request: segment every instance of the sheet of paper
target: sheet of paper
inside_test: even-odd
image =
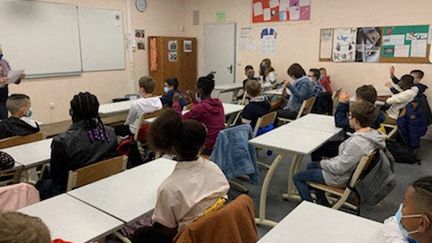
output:
[[[279,10],[280,12],[284,11],[288,11],[289,7],[289,0],[280,0],[279,6]]]
[[[393,45],[404,45],[405,43],[405,35],[391,35],[390,38],[390,43],[388,44]]]
[[[411,57],[426,57],[427,51],[427,40],[425,39],[421,40],[412,40],[411,43]]]
[[[267,8],[263,10],[263,17],[264,21],[268,21],[271,20],[271,9],[269,8]]]
[[[411,46],[407,45],[396,45],[394,49],[394,57],[409,57],[409,47]]]
[[[14,83],[19,79],[22,74],[24,74],[24,69],[20,70],[10,70],[8,73],[7,79],[8,78],[7,82],[1,85],[0,87],[2,87],[6,86],[6,84]]]
[[[262,2],[257,2],[253,4],[254,14],[254,16],[258,16],[263,15],[263,9]]]
[[[291,7],[290,6],[289,11],[290,20],[299,20],[300,18],[300,8],[298,7]]]
[[[270,8],[275,8],[279,6],[279,0],[270,0],[269,5],[270,3]]]
[[[300,0],[299,3],[300,6],[310,6],[311,5],[310,0]]]
[[[320,45],[321,43],[320,52],[320,58],[331,58],[332,54],[333,36],[333,30],[322,30],[321,35],[321,40]]]

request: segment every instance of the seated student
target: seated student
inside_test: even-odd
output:
[[[432,242],[432,176],[427,176],[417,180],[411,185],[407,189],[404,196],[404,200],[395,215],[384,221],[384,243],[428,243]]]
[[[209,75],[199,78],[197,84],[197,99],[194,100],[194,103],[189,112],[186,113],[182,116],[184,120],[193,119],[202,122],[206,126],[207,130],[207,135],[204,149],[203,154],[210,155],[212,151],[218,135],[221,130],[225,129],[225,116],[223,106],[221,101],[217,98],[212,98],[211,95],[215,85],[214,76],[211,72]],[[181,114],[182,109],[179,100],[179,96],[175,95],[173,101],[174,99],[173,109]]]
[[[320,78],[320,71],[317,69],[312,68],[312,69],[309,70],[308,75],[307,75],[310,80],[312,83],[312,96],[318,97],[317,96],[324,92],[323,86],[321,84],[319,80]]]
[[[203,124],[195,120],[190,120],[182,121],[180,115],[176,112],[172,110],[165,110],[152,124],[149,131],[149,144],[155,151],[175,153],[177,161],[178,161],[173,173],[159,186],[156,204],[154,210],[153,217],[154,223],[151,230],[144,228],[137,231],[132,242],[151,242],[147,237],[155,237],[153,232],[164,232],[158,238],[172,238],[177,232],[181,230],[195,219],[203,214],[205,210],[214,204],[219,197],[226,197],[229,189],[229,184],[225,176],[219,167],[214,163],[199,156],[204,147],[204,143],[206,139],[206,129]]]
[[[68,175],[69,170],[75,170],[93,163],[101,161],[116,156],[117,139],[113,128],[104,125],[101,120],[98,113],[99,103],[96,96],[87,92],[81,93],[74,96],[71,102],[70,114],[72,118],[73,123],[67,131],[55,137],[52,142],[51,148],[50,171],[50,178],[43,179],[37,183],[36,187],[40,192],[42,200],[66,191]]]
[[[125,125],[128,125],[131,133],[134,134],[139,125],[139,120],[140,116],[147,113],[151,113],[156,111],[162,109],[163,106],[161,102],[160,98],[153,96],[153,92],[155,87],[155,81],[151,77],[146,76],[139,78],[139,92],[141,97],[133,102],[129,111],[128,116],[125,122]]]
[[[394,94],[386,100],[386,104],[391,106],[386,112],[386,119],[383,123],[391,124],[395,125],[401,109],[402,109],[410,102],[414,100],[417,95],[419,91],[418,87],[413,87],[414,81],[414,77],[410,75],[403,75],[400,80],[398,84],[402,91],[396,94]]]
[[[333,93],[331,85],[330,77],[331,76],[327,75],[327,70],[323,67],[319,69],[320,71],[320,82],[323,87],[325,91],[331,94]]]
[[[273,85],[277,84],[277,76],[274,69],[271,64],[271,60],[267,58],[265,59],[263,59],[260,64],[260,73],[259,71],[261,81],[262,89],[265,90],[271,90],[273,86]]]
[[[414,82],[413,86],[414,86],[418,87],[419,91],[418,96],[422,95],[428,88],[429,87],[421,83],[421,81],[424,76],[424,72],[420,70],[413,70],[409,73],[414,79],[413,83]],[[385,85],[391,89],[392,93],[396,94],[399,93],[403,91],[399,85],[400,80],[395,76],[395,70],[394,66],[390,66],[390,75],[394,85],[393,85],[389,82]]]
[[[50,243],[51,241],[50,233],[48,227],[43,223],[41,219],[23,214],[19,212],[6,212],[0,214],[0,243]]]
[[[339,146],[339,152],[337,156],[330,159],[324,159],[318,162],[313,162],[309,165],[307,170],[296,174],[292,177],[302,199],[308,201],[312,201],[311,190],[306,182],[315,182],[337,187],[345,187],[357,165],[363,156],[368,154],[372,150],[385,148],[385,136],[374,129],[370,127],[376,119],[378,111],[373,104],[366,102],[355,102],[352,107],[349,119],[350,126],[355,130],[354,134]],[[323,191],[316,190],[317,203],[328,206],[329,204]]]
[[[245,74],[247,78],[244,80],[243,81],[243,88],[237,95],[237,99],[239,100],[243,99],[244,91],[245,93],[246,82],[249,80],[255,80],[259,81],[260,79],[257,77],[255,77],[255,73],[254,69],[251,65],[247,65],[245,68]]]
[[[288,68],[287,72],[289,77],[290,77],[295,81],[291,82],[287,80],[284,82],[287,87],[292,94],[289,98],[287,105],[284,108],[277,111],[278,117],[281,117],[291,119],[295,119],[302,105],[303,101],[311,97],[312,95],[312,89],[310,80],[308,79],[304,70],[299,63],[294,63]]]
[[[22,136],[29,135],[40,131],[39,126],[34,120],[28,118],[32,116],[30,99],[27,95],[21,94],[13,94],[8,97],[6,102],[6,106],[7,110],[11,113],[11,116],[0,122],[0,139],[2,139],[14,136]]]
[[[247,95],[251,98],[248,105],[246,105],[242,113],[242,123],[249,124],[253,127],[251,128],[254,129],[258,118],[269,113],[271,109],[270,104],[265,96],[260,96],[261,92],[261,85],[258,81],[254,80],[250,80],[246,82],[246,87]]]
[[[174,94],[180,94],[179,104],[180,102],[182,109],[185,105],[186,107],[186,102],[179,91],[178,90],[179,82],[177,78],[169,78],[165,80],[164,87],[163,92],[164,90],[164,94],[160,99],[164,107],[172,107],[173,103],[173,98]]]

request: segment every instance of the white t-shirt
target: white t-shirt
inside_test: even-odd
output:
[[[169,228],[178,228],[179,231],[186,225],[190,223],[214,203],[217,198],[222,196],[226,196],[230,187],[228,182],[225,176],[219,167],[213,162],[199,157],[196,161],[184,162],[178,162],[173,173],[158,187],[158,195],[156,205],[154,211],[153,220]]]
[[[128,116],[125,122],[125,125],[129,125],[129,128],[132,133],[135,134],[136,130],[139,125],[138,123],[139,123],[138,119],[139,119],[141,115],[154,112],[158,110],[162,109],[163,106],[161,101],[159,97],[152,97],[150,98],[140,98],[134,101],[131,106],[129,111]]]

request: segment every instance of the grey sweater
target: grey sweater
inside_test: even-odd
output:
[[[360,160],[363,156],[368,154],[372,150],[385,148],[385,136],[375,130],[372,130],[367,132],[356,132],[339,146],[339,155],[330,159],[321,160],[320,165],[323,171],[323,175],[326,185],[342,187],[347,185],[352,174]]]

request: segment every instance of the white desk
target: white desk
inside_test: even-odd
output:
[[[218,97],[221,93],[232,92],[237,92],[242,89],[243,89],[243,85],[240,81],[240,83],[233,83],[217,85],[215,86],[214,90],[218,92]]]
[[[17,163],[22,165],[26,168],[29,168],[37,166],[46,162],[50,160],[51,154],[51,147],[52,139],[47,139],[39,141],[25,144],[0,150],[5,152],[12,156]]]
[[[223,103],[224,113],[225,115],[229,115],[243,111],[243,110],[245,106],[243,105],[231,104],[227,103]],[[147,123],[151,123],[157,118],[155,117],[147,119],[143,122]],[[182,111],[183,114],[187,113],[189,111]]]
[[[299,119],[295,120],[289,123],[293,126],[316,130],[325,131],[334,133],[338,133],[343,131],[343,129],[335,127],[335,120],[334,116],[315,114],[307,114]]]
[[[165,158],[161,158],[115,175],[68,192],[68,194],[88,204],[121,220],[126,223],[132,222],[149,211],[153,209],[156,203],[157,193],[157,189],[162,182],[173,172],[176,162]]]
[[[122,222],[86,204],[66,194],[62,194],[62,195],[40,202],[19,210],[21,212],[33,216],[39,217],[48,227],[51,233],[52,239],[59,238],[69,241],[76,242],[86,242],[100,238],[120,228],[123,224]]]
[[[126,101],[117,102],[113,103],[103,104],[99,106],[99,114],[102,116],[112,115],[112,114],[124,112],[128,112],[133,102],[133,100],[128,100]]]
[[[265,219],[266,209],[266,199],[271,180],[274,173],[281,162],[286,158],[288,153],[294,153],[293,159],[291,162],[288,177],[288,193],[283,195],[285,199],[292,199],[294,192],[292,177],[298,170],[301,162],[303,160],[303,156],[311,153],[327,141],[329,140],[337,134],[337,132],[333,132],[317,130],[313,130],[308,128],[299,127],[289,123],[268,132],[249,141],[252,144],[260,148],[276,151],[278,154],[272,163],[265,177],[260,196],[259,214],[259,218],[256,219],[257,224],[260,224],[270,226],[275,226],[277,222]]]
[[[294,242],[299,243],[309,243],[313,242],[326,243],[384,243],[383,224],[329,208],[304,201],[289,214],[276,226],[265,235],[259,242],[264,243]]]

